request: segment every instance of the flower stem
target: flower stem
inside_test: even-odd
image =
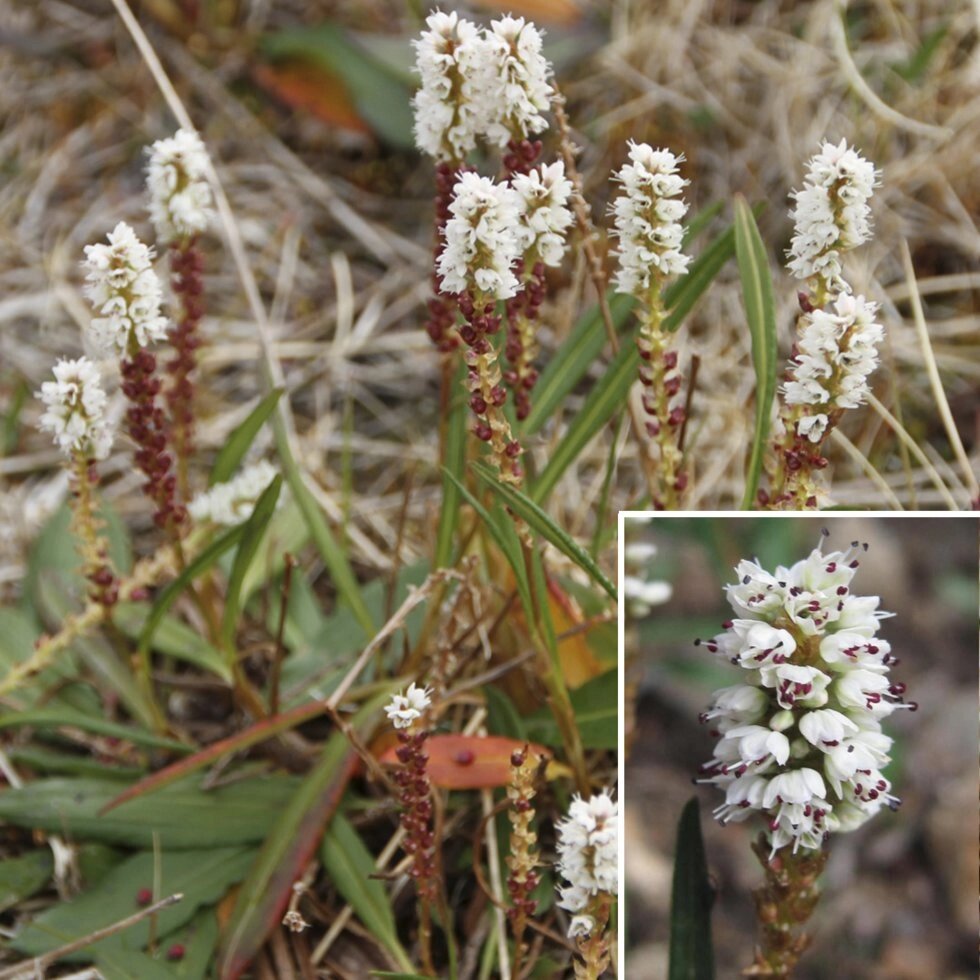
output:
[[[798,930],[810,917],[819,898],[816,882],[827,861],[827,852],[823,850],[814,852],[802,850],[795,853],[786,846],[770,859],[770,847],[763,834],[753,844],[753,850],[765,870],[766,884],[753,892],[761,934],[761,945],[756,951],[755,962],[743,971],[743,976],[788,979],[810,941],[810,936]]]

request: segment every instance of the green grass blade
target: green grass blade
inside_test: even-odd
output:
[[[575,417],[557,445],[545,468],[531,488],[530,497],[539,505],[545,501],[561,476],[603,426],[625,402],[630,388],[636,377],[639,359],[635,346],[631,343],[623,348],[607,368],[602,377],[589,393],[581,410]]]
[[[277,475],[256,501],[252,513],[243,526],[243,534],[230,572],[221,627],[221,645],[228,655],[232,654],[242,599],[242,586],[269,522],[273,515],[282,485],[282,477]]]
[[[511,511],[526,522],[530,528],[561,551],[581,568],[616,601],[617,589],[602,571],[590,553],[577,542],[531,499],[515,488],[500,481],[489,467],[479,463],[473,463],[474,469],[480,477]]]
[[[320,849],[320,857],[327,876],[369,931],[392,955],[399,969],[408,971],[412,970],[412,963],[398,940],[394,914],[388,894],[382,882],[372,876],[375,872],[375,859],[351,823],[338,812],[331,821],[324,835]]]
[[[67,708],[40,708],[31,710],[0,715],[0,729],[11,727],[27,726],[42,729],[54,729],[62,727],[70,727],[134,744],[166,749],[183,753],[192,751],[191,747],[175,740],[157,736],[145,730],[109,721],[103,718]]]
[[[225,553],[239,542],[245,531],[245,525],[241,524],[231,528],[213,541],[191,561],[181,573],[156,597],[140,635],[138,647],[141,653],[145,654],[149,651],[155,630],[171,605],[192,580],[209,568]]]
[[[331,531],[314,497],[306,485],[296,462],[283,451],[283,442],[280,446],[280,457],[287,482],[309,528],[312,537],[341,599],[347,604],[369,637],[373,637],[377,631],[374,621],[365,603],[358,583],[344,551]]]
[[[716,275],[734,253],[734,229],[730,227],[710,243],[691,264],[686,275],[670,284],[664,292],[664,300],[668,313],[664,320],[663,327],[668,331],[675,331],[690,312]]]
[[[220,976],[223,980],[238,980],[272,930],[279,927],[295,882],[301,875],[318,846],[324,831],[337,809],[358,763],[357,754],[345,734],[337,730],[327,741],[316,764],[289,799],[282,802],[279,814],[255,860],[240,891],[222,940]],[[350,722],[360,739],[367,738],[391,692],[385,691],[364,705]]]
[[[553,415],[562,401],[581,381],[591,367],[596,364],[607,341],[607,335],[603,325],[598,305],[594,305],[584,314],[547,364],[534,388],[531,411],[522,426],[522,431],[528,435],[536,433]],[[614,325],[619,331],[624,328],[635,305],[633,298],[625,295],[615,294],[609,291],[609,303]]]
[[[453,400],[447,425],[445,443],[444,473],[442,483],[442,500],[433,569],[448,567],[452,562],[452,549],[460,511],[460,498],[457,483],[462,482],[465,462],[467,425],[469,407],[465,398],[461,396]],[[462,374],[466,367],[461,365],[462,370],[457,373],[457,383],[453,389],[460,391]]]
[[[505,515],[493,515],[465,486],[460,480],[450,474],[450,478],[456,485],[462,495],[483,521],[494,540],[514,571],[517,588],[529,622],[533,622],[535,618],[533,601],[519,540],[511,520]]]
[[[742,284],[743,303],[752,343],[752,355],[756,378],[756,404],[755,425],[742,508],[751,509],[755,501],[770,424],[771,410],[776,388],[776,326],[772,282],[766,252],[752,212],[744,198],[738,194],[735,201],[735,247]]]
[[[212,468],[209,478],[209,486],[227,482],[235,474],[261,428],[273,413],[283,392],[282,388],[277,388],[267,394],[235,429],[219,452]]]
[[[669,980],[713,980],[714,969],[710,922],[710,914],[713,895],[708,877],[705,853],[701,832],[697,798],[692,798],[685,806],[678,825],[677,845],[673,879],[670,942]]]

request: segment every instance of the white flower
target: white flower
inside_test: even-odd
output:
[[[147,171],[147,185],[150,195],[150,215],[160,241],[166,243],[183,238],[190,238],[206,230],[214,215],[212,192],[207,180],[209,162],[207,152],[202,141],[196,132],[180,128],[173,137],[157,141],[150,147]]]
[[[481,54],[473,85],[479,93],[480,129],[490,144],[503,148],[512,140],[520,141],[545,130],[547,125],[542,113],[548,109],[552,92],[548,79],[552,73],[551,66],[542,53],[542,36],[538,29],[522,17],[506,16],[493,22],[483,37]]]
[[[483,110],[475,80],[485,60],[484,43],[475,24],[455,14],[436,11],[426,19],[427,30],[413,44],[416,50],[416,71],[421,79],[421,86],[413,100],[415,116],[414,125],[416,143],[420,150],[440,160],[459,162],[474,148]]]
[[[678,165],[684,158],[664,149],[655,150],[647,144],[631,142],[629,155],[632,162],[623,166],[613,178],[622,184],[622,192],[612,204],[616,234],[619,238],[619,269],[616,275],[617,291],[644,298],[652,288],[659,288],[665,278],[685,272],[690,260],[681,250],[683,231],[679,222],[687,210],[687,204],[678,197],[689,182],[678,175]]]
[[[528,174],[515,173],[511,182],[518,204],[519,224],[517,234],[528,272],[537,260],[550,267],[561,265],[566,249],[566,232],[574,219],[567,205],[572,193],[572,184],[565,175],[563,161],[557,161],[549,165],[544,164],[531,170]]]
[[[741,669],[743,682],[714,693],[712,707],[700,717],[718,737],[712,759],[701,767],[701,780],[725,791],[725,802],[714,810],[720,822],[745,820],[754,812],[762,813],[773,854],[781,847],[819,849],[829,833],[853,830],[885,805],[894,808],[899,804],[881,770],[888,765],[892,739],[881,732],[880,720],[900,708],[915,708],[903,700],[904,686],[890,682],[887,675],[893,660],[889,643],[875,635],[887,613],[880,612],[878,596],[855,596],[850,592],[863,546],[854,541],[848,550],[823,553],[820,547],[793,565],[768,572],[756,562],[741,561],[736,569],[740,582],[726,587],[729,603],[736,612],[753,616],[725,622],[725,630],[706,646]]]
[[[820,152],[809,161],[803,190],[794,192],[795,207],[791,213],[795,224],[795,231],[788,254],[790,260],[787,266],[795,277],[802,279],[820,276],[836,291],[847,291],[848,287],[841,276],[840,253],[855,247],[870,238],[870,209],[868,202],[878,182],[878,174],[873,165],[842,141],[837,145],[825,141]]]
[[[402,729],[409,728],[415,721],[421,717],[431,704],[431,690],[427,688],[418,688],[413,681],[403,695],[394,695],[389,704],[385,707],[385,711],[395,728]]]
[[[472,172],[463,172],[456,184],[453,201],[450,207],[451,217],[445,227],[445,247],[439,258],[438,271],[444,291],[451,293],[471,292],[495,299],[506,299],[516,294],[520,285],[512,269],[521,252],[518,233],[518,206],[515,192],[509,187]]]
[[[665,603],[671,598],[672,590],[670,583],[659,581],[649,581],[633,576],[625,576],[622,584],[630,615],[634,617],[641,617],[647,615],[652,607]]]
[[[788,405],[817,405],[832,409],[856,408],[865,402],[869,390],[867,379],[878,365],[878,346],[883,338],[883,328],[875,320],[879,307],[860,296],[841,294],[834,301],[834,312],[818,309],[806,314],[802,318],[797,354],[791,363],[792,378],[782,388]],[[825,412],[803,418],[797,425],[797,434],[818,443],[825,434],[829,421]]]
[[[798,421],[796,426],[797,432],[800,436],[809,439],[810,442],[818,443],[822,440],[827,430],[829,420],[826,414],[821,413],[811,416],[805,416]]]
[[[588,898],[601,891],[614,895],[618,893],[618,855],[619,823],[618,804],[605,792],[585,800],[576,794],[570,807],[569,814],[556,825],[558,836],[557,850],[559,855],[558,870],[572,887],[562,887],[560,905],[569,911],[578,912],[587,904]]]
[[[568,938],[575,938],[581,936],[590,936],[595,927],[595,918],[589,915],[574,915],[571,920],[568,931]]]
[[[98,369],[88,358],[82,357],[75,360],[59,360],[53,369],[55,381],[45,381],[37,395],[47,408],[38,422],[40,430],[52,433],[55,442],[66,456],[78,455],[85,459],[102,460],[108,455],[112,442],[112,433],[104,416],[107,402]]]
[[[278,472],[272,464],[266,461],[261,461],[245,468],[231,480],[216,485],[193,499],[188,506],[188,512],[194,520],[230,526],[243,522],[250,516],[257,500],[272,482]]]
[[[141,347],[166,338],[167,320],[159,313],[162,293],[159,279],[152,268],[153,250],[141,242],[127,224],[120,222],[108,236],[108,244],[86,245],[84,266],[86,273],[85,294],[101,316],[92,320],[91,329],[97,347],[104,353],[117,352],[124,355],[130,353],[133,345]]]

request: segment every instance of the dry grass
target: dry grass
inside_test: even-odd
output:
[[[974,465],[980,349],[977,313],[980,183],[973,160],[980,130],[976,9],[929,0],[900,8],[885,2],[851,5],[846,43],[835,4],[724,4],[675,0],[651,15],[640,5],[614,4],[605,37],[598,15],[573,29],[596,53],[563,76],[583,150],[583,165],[598,214],[608,195],[607,172],[622,159],[626,138],[664,143],[686,154],[696,207],[739,192],[770,205],[760,220],[775,263],[788,238],[787,197],[820,139],[848,137],[885,172],[875,206],[878,238],[851,260],[856,287],[883,303],[889,340],[875,389],[935,469],[910,456],[877,413],[866,410],[845,427],[853,448],[835,450],[832,502],[860,507],[968,505],[971,479],[953,459],[923,364],[900,247],[907,240],[943,387]],[[407,155],[380,153],[369,141],[287,113],[258,97],[248,85],[245,41],[175,37],[150,16],[148,4],[140,19],[218,162],[271,323],[275,352],[283,364],[304,462],[322,489],[321,500],[336,520],[346,512],[345,467],[359,500],[349,528],[360,565],[380,571],[391,562],[406,467],[418,469],[401,560],[416,557],[432,523],[436,364],[420,326],[428,257],[428,166]],[[174,122],[125,30],[101,3],[44,1],[25,9],[5,0],[0,95],[4,180],[0,193],[0,404],[9,413],[19,391],[33,391],[58,355],[77,352],[84,309],[76,259],[118,219],[141,213],[141,146],[173,129]],[[702,358],[689,444],[698,465],[692,507],[732,507],[740,495],[753,380],[735,270],[727,268],[681,335],[682,355]],[[227,249],[210,246],[203,445],[218,447],[258,392],[256,331]],[[0,463],[3,504],[1,581],[16,582],[31,535],[65,488],[54,451],[32,430],[38,409],[28,398],[15,440]],[[333,16],[357,28],[391,27],[399,5],[278,4],[251,4],[245,22],[251,30]],[[588,531],[608,449],[603,438],[562,481],[565,526]],[[547,316],[546,352],[558,344],[589,295],[575,273]],[[941,24],[946,30],[920,80],[908,83],[896,71]],[[627,505],[640,493],[632,443],[625,441],[614,504]],[[793,282],[776,273],[782,346],[788,347],[795,300]],[[136,478],[118,458],[109,493],[125,508]],[[532,447],[539,461],[548,454],[547,440]]]

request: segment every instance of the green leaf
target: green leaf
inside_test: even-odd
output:
[[[7,857],[0,863],[0,911],[10,908],[23,899],[31,896],[44,887],[51,878],[53,871],[53,855],[47,847],[31,851],[15,858]]]
[[[190,752],[191,747],[174,740],[155,735],[148,731],[130,726],[107,721],[100,716],[90,715],[64,707],[52,708],[41,708],[18,712],[12,712],[0,715],[0,729],[26,726],[44,729],[71,727],[136,744],[166,749],[177,752]]]
[[[766,252],[751,209],[741,195],[735,195],[735,245],[742,286],[742,298],[752,342],[752,354],[756,377],[756,404],[755,427],[742,505],[742,509],[751,509],[755,501],[770,424],[771,410],[776,388],[776,325],[772,283]]]
[[[180,782],[148,797],[138,798],[102,815],[101,810],[121,792],[118,779],[44,779],[0,792],[0,818],[15,826],[61,834],[77,839],[145,848],[152,846],[155,832],[164,851],[232,846],[263,840],[297,783],[295,778],[280,775],[247,779],[204,792],[191,781]]]
[[[358,756],[344,732],[336,731],[327,741],[316,764],[289,799],[284,801],[240,891],[222,940],[220,977],[224,980],[236,980],[250,963],[272,930],[278,926],[288,903],[294,881],[299,877],[318,846],[325,828],[333,816],[358,763]],[[361,707],[350,723],[361,740],[367,738],[391,692],[386,690]]]
[[[545,501],[564,472],[618,409],[625,404],[630,388],[636,377],[639,359],[635,346],[631,344],[624,346],[609,365],[597,384],[591,389],[583,405],[556,446],[545,468],[532,486],[530,496],[539,505]]]
[[[663,322],[663,328],[671,332],[676,330],[695,305],[720,270],[734,253],[734,229],[729,227],[709,244],[691,264],[686,274],[668,286],[664,293],[664,304],[669,311]]]
[[[13,939],[11,945],[22,953],[36,956],[64,945],[132,915],[139,907],[136,898],[141,889],[154,887],[155,854],[149,851],[134,855],[106,874],[98,884],[71,901],[59,903],[39,915]],[[199,907],[217,902],[231,885],[243,879],[253,854],[249,848],[216,847],[205,850],[165,851],[159,856],[160,898],[176,893],[183,893],[184,899],[156,914],[157,936],[164,936],[190,921]],[[121,933],[88,947],[70,958],[90,959],[93,951],[110,945],[138,952],[146,947],[150,934],[150,921],[146,919]]]
[[[704,847],[701,832],[697,798],[692,798],[685,806],[678,825],[677,846],[673,878],[670,941],[669,980],[713,980],[714,970],[710,921],[710,914],[713,897],[708,874]]]
[[[128,781],[143,775],[145,770],[138,766],[129,765],[108,767],[93,756],[79,754],[72,752],[59,752],[31,745],[9,747],[5,750],[12,761],[37,772],[79,776],[94,776],[102,778],[112,778]]]
[[[460,499],[457,484],[463,481],[463,471],[465,463],[467,427],[469,409],[466,398],[459,396],[453,400],[446,426],[444,460],[445,469],[442,480],[442,500],[433,568],[446,568],[452,563],[452,548],[460,512]],[[465,366],[461,359],[453,390],[459,392]]]
[[[492,685],[488,684],[483,687],[483,693],[486,700],[487,712],[487,726],[490,734],[504,736],[516,739],[527,739],[528,737],[524,720],[511,700],[503,691]]]
[[[280,387],[266,394],[244,420],[236,427],[218,453],[210,474],[208,483],[209,487],[229,481],[240,467],[257,434],[274,411],[283,392]]]
[[[586,749],[617,749],[619,731],[618,690],[619,670],[614,668],[595,677],[569,693],[583,745]],[[544,707],[525,718],[527,738],[551,746],[562,746],[561,733],[550,709]]]
[[[311,61],[342,79],[359,114],[379,136],[396,147],[409,148],[413,146],[412,118],[409,90],[385,64],[376,58],[342,29],[331,23],[322,23],[316,26],[278,32],[264,37],[260,45],[264,53],[272,59],[300,58]]]
[[[216,563],[221,556],[237,544],[245,533],[246,524],[240,524],[229,529],[214,540],[192,560],[181,573],[161,591],[154,601],[150,612],[139,638],[139,650],[144,653],[149,650],[157,627],[172,604],[191,581]]]
[[[233,656],[235,637],[242,600],[242,586],[247,572],[253,560],[265,530],[274,512],[283,481],[281,475],[277,475],[257,500],[252,513],[243,526],[243,534],[236,553],[229,578],[221,627],[222,646],[229,655]]]
[[[563,400],[581,381],[597,363],[608,340],[598,305],[594,305],[578,321],[568,337],[563,341],[544,369],[534,389],[531,410],[522,427],[522,431],[530,435],[539,431],[555,412]],[[608,299],[613,323],[619,332],[625,327],[636,304],[632,297],[610,291]]]
[[[616,601],[617,589],[599,567],[594,558],[565,531],[538,505],[519,490],[499,480],[488,466],[474,462],[473,467],[480,477],[501,499],[511,511],[526,522],[530,528],[561,551],[581,568]]]
[[[462,495],[482,520],[514,572],[518,593],[529,621],[533,622],[535,618],[534,606],[520,542],[510,517],[498,509],[491,513],[462,483],[444,469],[443,471],[454,483]]]
[[[280,451],[280,456],[287,482],[309,528],[310,534],[314,541],[340,597],[346,602],[361,625],[371,638],[377,629],[363,598],[360,587],[346,556],[327,524],[317,502],[305,484],[303,475],[294,459]]]
[[[893,63],[891,67],[898,75],[911,84],[919,84],[922,80],[948,32],[949,26],[948,22],[944,21],[926,35],[916,50],[906,61]]]
[[[218,676],[227,682],[231,682],[231,672],[220,652],[197,632],[174,617],[164,616],[158,621],[153,633],[152,647],[160,653],[194,665]],[[152,608],[149,603],[120,603],[113,608],[113,623],[126,636],[135,641],[141,636]]]
[[[324,834],[320,849],[320,857],[328,878],[355,912],[370,934],[388,949],[399,967],[410,971],[412,964],[398,940],[394,915],[389,897],[383,883],[372,876],[375,872],[375,859],[354,828],[341,814],[335,814]]]

